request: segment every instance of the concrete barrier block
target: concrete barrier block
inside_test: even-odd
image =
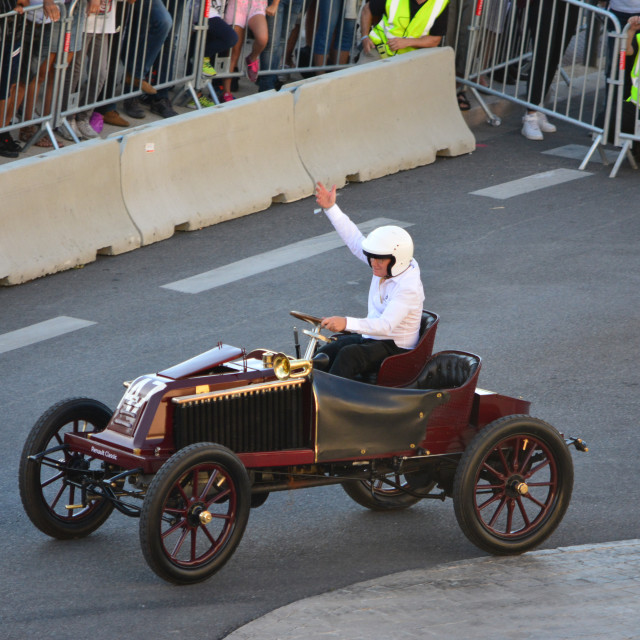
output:
[[[265,92],[214,108],[207,109],[149,125],[123,136],[122,165],[123,196],[132,218],[141,231],[144,245],[170,237],[177,230],[193,230],[266,209],[274,202],[289,202],[311,195],[314,189],[314,183],[300,162],[295,145],[293,117],[293,96],[289,93]]]
[[[56,153],[20,160],[0,168],[0,192],[3,196],[0,211],[0,284],[7,285],[17,284],[94,261],[98,254],[117,254],[137,248],[141,245],[140,235],[130,219],[121,196],[119,161],[120,148],[117,141],[99,140],[60,150]]]
[[[437,155],[456,156],[475,150],[475,139],[459,110],[455,88],[454,52],[450,47],[420,50],[331,73],[293,87],[296,140],[302,162],[314,179],[341,186],[348,181],[364,181],[434,162]]]

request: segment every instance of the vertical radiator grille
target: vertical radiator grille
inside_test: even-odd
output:
[[[308,445],[304,438],[303,391],[302,380],[292,383],[209,395],[202,398],[177,402],[174,412],[174,442],[177,449],[199,442],[212,442],[220,444],[238,453],[273,451],[300,448]]]

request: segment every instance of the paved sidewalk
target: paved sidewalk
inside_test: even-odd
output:
[[[527,639],[546,640],[577,639],[612,640],[640,638],[640,539],[602,544],[569,547],[533,552],[513,557],[486,557],[446,564],[432,569],[401,572],[299,601],[276,610],[246,625],[227,636],[227,640],[310,640],[334,638],[342,640],[398,640],[410,638],[518,640]]]

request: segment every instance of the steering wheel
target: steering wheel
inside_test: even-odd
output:
[[[303,330],[302,333],[309,337],[310,341],[305,351],[305,359],[309,359],[312,358],[316,348],[317,341],[321,341],[327,343],[332,342],[335,338],[322,335],[320,326],[323,318],[295,311],[290,311],[290,315],[296,318],[309,323],[313,325],[313,330]]]
[[[290,315],[296,318],[304,321],[314,325],[320,325],[323,319],[312,315],[299,312],[295,311],[290,311]]]

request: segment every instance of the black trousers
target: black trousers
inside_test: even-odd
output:
[[[579,7],[565,3],[560,0],[530,0],[528,20],[527,25],[532,38],[537,38],[537,48],[529,79],[530,102],[536,105],[542,104],[553,80],[558,66],[568,45],[576,30],[579,11]],[[541,28],[537,31],[539,17]]]
[[[341,336],[336,340],[321,347],[318,351],[326,354],[330,357],[329,373],[342,377],[354,379],[361,374],[367,374],[378,370],[383,360],[390,356],[405,352],[407,350],[397,346],[393,340],[380,340],[365,338],[358,334],[346,334]]]

